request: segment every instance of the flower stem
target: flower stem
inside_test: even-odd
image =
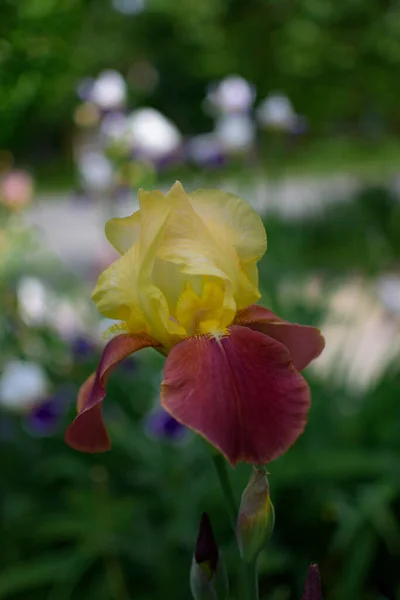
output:
[[[210,452],[225,500],[232,528],[236,539],[236,525],[238,509],[227,469],[226,459],[218,452],[214,448],[210,448]],[[259,600],[258,587],[258,582],[256,564],[256,560],[251,563],[246,563],[240,556],[243,586],[246,600]]]
[[[218,452],[213,449],[211,451],[211,455],[226,503],[226,507],[229,515],[232,527],[236,536],[236,524],[238,509],[231,484],[226,464],[226,459]]]
[[[255,560],[250,563],[246,563],[242,560],[242,567],[245,578],[246,583],[247,595],[250,600],[258,600],[259,597],[258,582],[257,565],[256,567],[257,560]]]

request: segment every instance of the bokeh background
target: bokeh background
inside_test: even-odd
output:
[[[143,600],[190,599],[188,579],[199,516],[208,511],[231,577],[232,600],[241,598],[236,579],[237,557],[210,456],[202,441],[169,420],[157,409],[163,359],[149,350],[126,361],[111,379],[105,409],[114,449],[105,455],[84,456],[63,445],[63,433],[74,414],[77,388],[96,366],[108,323],[99,318],[89,298],[98,273],[115,258],[103,236],[104,221],[111,216],[130,214],[137,206],[137,187],[167,189],[178,177],[188,189],[216,186],[243,196],[260,211],[269,234],[269,251],[260,264],[263,303],[288,320],[321,326],[327,339],[326,351],[306,374],[313,390],[313,404],[306,433],[286,455],[270,465],[271,493],[277,513],[275,532],[260,561],[260,588],[263,599],[284,600],[299,598],[308,563],[319,562],[327,600],[400,600],[400,377],[400,126],[397,85],[400,67],[400,4],[387,0],[2,0],[0,26],[0,393],[1,494],[0,597],[9,600]],[[250,473],[243,464],[231,473],[238,499]]]

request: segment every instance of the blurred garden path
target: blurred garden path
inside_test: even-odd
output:
[[[96,257],[105,252],[104,225],[105,220],[114,216],[130,215],[135,208],[133,197],[116,200],[112,202],[78,199],[70,193],[46,193],[38,197],[27,214],[28,222],[37,228],[44,244],[70,266],[89,263],[96,261]],[[251,182],[235,181],[227,179],[221,180],[219,187],[228,191],[233,192],[245,198],[263,215],[273,212],[281,215],[286,219],[301,219],[322,213],[327,206],[333,203],[349,202],[361,186],[361,182],[357,177],[348,175],[335,175],[328,178],[302,177],[282,179],[274,182],[261,177]],[[199,181],[183,182],[188,189],[195,189],[205,184]]]
[[[131,197],[112,201],[79,199],[68,193],[47,193],[38,197],[27,214],[28,222],[38,229],[43,242],[67,264],[78,269],[96,261],[108,250],[104,237],[104,221],[113,216],[124,216],[132,213],[135,208],[135,200]],[[334,175],[327,177],[309,177],[301,176],[271,181],[259,176],[250,182],[228,179],[222,179],[219,184],[220,188],[235,193],[248,200],[263,215],[271,213],[279,214],[284,218],[290,220],[300,220],[323,214],[325,208],[333,203],[350,202],[366,182],[354,175]],[[196,189],[204,185],[204,181],[183,182],[187,189]],[[400,183],[397,179],[390,182],[390,187],[399,191]]]

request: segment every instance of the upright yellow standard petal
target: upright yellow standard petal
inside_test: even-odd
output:
[[[236,195],[216,189],[202,189],[188,194],[190,201],[195,211],[201,218],[216,239],[221,240],[224,245],[230,245],[234,247],[241,262],[245,264],[259,260],[264,254],[267,248],[266,232],[261,219],[257,212],[246,202]]]
[[[122,254],[129,250],[132,245],[136,243],[140,235],[141,227],[141,218],[140,211],[137,211],[130,216],[123,218],[115,218],[110,220],[106,223],[105,232],[108,240],[120,254]]]
[[[159,256],[165,260],[180,265],[180,271],[188,275],[194,275],[213,276],[228,279],[236,275],[235,265],[229,260],[234,258],[229,248],[225,246],[225,253],[222,252],[218,243],[193,209],[188,197],[180,183],[176,183],[167,195],[167,199],[171,204],[172,208],[162,240],[158,249]]]
[[[235,195],[215,189],[199,190],[188,195],[195,211],[199,215],[206,226],[212,234],[213,238],[219,240],[221,247],[233,247],[238,258],[239,264],[237,275],[237,286],[235,297],[238,308],[243,308],[257,301],[260,297],[258,289],[258,272],[256,266],[257,261],[265,254],[267,247],[267,241],[265,229],[257,212],[247,203]]]
[[[141,190],[139,194],[140,210],[140,227],[139,236],[134,244],[100,276],[92,296],[100,312],[106,316],[124,320],[127,325],[127,329],[133,333],[147,333],[164,343],[168,342],[169,336],[167,323],[169,318],[167,303],[161,291],[153,283],[151,279],[151,273],[156,257],[156,248],[165,227],[166,222],[171,211],[171,205],[165,201],[164,195],[159,192],[152,193]],[[125,238],[116,236],[114,240],[123,249]],[[113,239],[118,228],[114,226],[111,230]]]

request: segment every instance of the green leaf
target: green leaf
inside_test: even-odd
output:
[[[34,588],[51,585],[57,582],[64,582],[78,573],[81,569],[81,565],[87,562],[87,556],[86,551],[74,550],[63,553],[42,554],[37,560],[31,560],[4,568],[0,574],[0,597],[5,598],[14,594],[31,590]]]

